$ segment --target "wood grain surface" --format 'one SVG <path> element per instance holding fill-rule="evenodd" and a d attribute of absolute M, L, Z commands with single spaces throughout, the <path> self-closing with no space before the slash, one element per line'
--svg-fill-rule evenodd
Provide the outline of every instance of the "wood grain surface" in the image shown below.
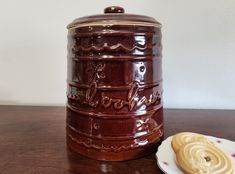
<path fill-rule="evenodd" d="M 158 174 L 162 173 L 156 164 L 156 161 L 153 154 L 144 158 L 129 161 L 119 162 L 105 162 L 89 159 L 85 157 L 72 154 L 69 150 L 67 150 L 65 138 L 65 107 L 60 107 L 6 106 L 0 106 L 0 174 L 69 174 L 73 173 L 84 174 L 97 174 L 101 173 L 116 174 Z M 165 138 L 180 131 L 191 131 L 229 139 L 235 141 L 235 131 L 234 127 L 235 121 L 235 111 L 223 110 L 182 110 L 170 109 L 165 111 Z"/>

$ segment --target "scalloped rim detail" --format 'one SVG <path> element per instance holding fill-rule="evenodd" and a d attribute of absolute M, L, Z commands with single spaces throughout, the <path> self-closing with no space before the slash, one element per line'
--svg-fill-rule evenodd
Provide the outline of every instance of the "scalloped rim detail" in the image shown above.
<path fill-rule="evenodd" d="M 136 44 L 131 48 L 129 48 L 120 43 L 113 45 L 109 46 L 108 43 L 104 43 L 103 46 L 99 47 L 93 45 L 89 47 L 85 47 L 81 45 L 80 45 L 75 48 L 73 48 L 73 51 L 85 51 L 83 52 L 95 51 L 100 52 L 105 50 L 112 51 L 117 51 L 122 50 L 126 52 L 131 52 L 135 50 L 136 49 L 140 51 L 143 51 L 147 49 L 150 49 L 156 46 L 156 44 L 150 45 L 152 46 L 147 46 L 147 45 L 146 43 L 143 47 L 141 46 Z"/>

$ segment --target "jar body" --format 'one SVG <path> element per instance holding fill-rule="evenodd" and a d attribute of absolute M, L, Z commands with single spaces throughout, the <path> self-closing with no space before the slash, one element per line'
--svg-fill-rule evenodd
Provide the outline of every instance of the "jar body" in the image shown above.
<path fill-rule="evenodd" d="M 111 24 L 113 25 L 88 25 L 75 27 L 69 29 L 68 38 L 68 67 L 67 80 L 68 84 L 67 89 L 67 143 L 70 149 L 78 153 L 95 159 L 117 161 L 126 160 L 140 157 L 155 151 L 163 136 L 163 119 L 162 96 L 162 76 L 161 33 L 160 28 L 153 26 L 129 25 Z"/>

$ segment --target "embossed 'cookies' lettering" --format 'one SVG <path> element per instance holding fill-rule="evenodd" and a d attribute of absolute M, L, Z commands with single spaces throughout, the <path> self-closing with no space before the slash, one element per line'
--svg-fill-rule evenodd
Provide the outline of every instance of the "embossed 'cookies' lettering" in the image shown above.
<path fill-rule="evenodd" d="M 106 66 L 104 62 L 100 62 L 92 61 L 87 63 L 86 71 L 88 75 L 89 86 L 88 87 L 85 91 L 79 93 L 79 90 L 74 90 L 75 87 L 70 87 L 68 91 L 68 97 L 77 101 L 78 103 L 87 105 L 91 107 L 95 108 L 100 104 L 102 107 L 107 108 L 112 107 L 116 110 L 119 110 L 126 106 L 131 111 L 135 109 L 141 108 L 143 106 L 147 107 L 157 102 L 157 100 L 160 104 L 161 97 L 159 93 L 157 92 L 152 93 L 148 96 L 144 96 L 140 97 L 141 96 L 137 93 L 140 91 L 140 84 L 138 81 L 134 81 L 130 86 L 127 92 L 126 99 L 118 98 L 112 98 L 109 96 L 105 95 L 105 92 L 102 92 L 98 97 L 97 94 L 98 89 L 98 84 L 100 80 L 105 78 L 104 70 Z"/>
<path fill-rule="evenodd" d="M 118 109 L 117 110 L 121 109 L 125 106 L 129 106 L 128 107 L 130 111 L 134 109 L 134 108 L 138 109 L 139 108 L 143 105 L 149 106 L 153 104 L 158 100 L 160 100 L 160 95 L 158 92 L 154 93 L 149 96 L 149 98 L 148 100 L 146 96 L 144 96 L 141 98 L 138 97 L 139 86 L 139 82 L 134 82 L 131 86 L 131 87 L 127 95 L 127 100 L 117 99 L 111 98 L 107 96 L 102 96 L 101 101 L 102 106 L 106 108 L 110 107 L 113 104 L 114 109 Z"/>
<path fill-rule="evenodd" d="M 139 97 L 139 82 L 136 82 L 132 83 L 126 97 L 126 101 L 125 99 L 116 98 L 112 98 L 104 94 L 106 93 L 104 92 L 101 93 L 101 97 L 96 100 L 95 99 L 97 95 L 97 84 L 96 82 L 92 82 L 89 86 L 89 87 L 85 92 L 85 98 L 84 100 L 80 99 L 84 96 L 79 96 L 79 93 L 76 94 L 78 95 L 74 95 L 74 91 L 73 90 L 73 95 L 67 95 L 72 99 L 78 100 L 76 101 L 83 104 L 86 104 L 94 108 L 98 106 L 99 104 L 105 108 L 108 108 L 113 106 L 114 109 L 119 110 L 126 106 L 127 106 L 130 111 L 134 110 L 132 109 L 137 109 L 144 105 L 147 107 L 157 102 L 160 103 L 161 97 L 159 93 L 158 92 L 154 93 L 153 93 L 148 96 Z"/>

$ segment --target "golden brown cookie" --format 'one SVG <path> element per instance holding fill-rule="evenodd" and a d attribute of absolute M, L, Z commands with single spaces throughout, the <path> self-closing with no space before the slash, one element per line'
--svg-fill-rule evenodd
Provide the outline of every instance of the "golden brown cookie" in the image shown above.
<path fill-rule="evenodd" d="M 224 152 L 214 145 L 208 143 L 198 142 L 193 142 L 186 144 L 180 148 L 180 149 L 176 154 L 176 159 L 177 163 L 182 170 L 187 174 L 233 174 L 234 170 L 234 168 L 233 164 L 231 160 Z"/>
<path fill-rule="evenodd" d="M 188 143 L 196 141 L 198 142 L 213 143 L 209 141 L 204 135 L 190 132 L 183 132 L 179 133 L 173 136 L 172 142 L 171 144 L 173 149 L 176 154 L 178 150 L 184 145 Z"/>

